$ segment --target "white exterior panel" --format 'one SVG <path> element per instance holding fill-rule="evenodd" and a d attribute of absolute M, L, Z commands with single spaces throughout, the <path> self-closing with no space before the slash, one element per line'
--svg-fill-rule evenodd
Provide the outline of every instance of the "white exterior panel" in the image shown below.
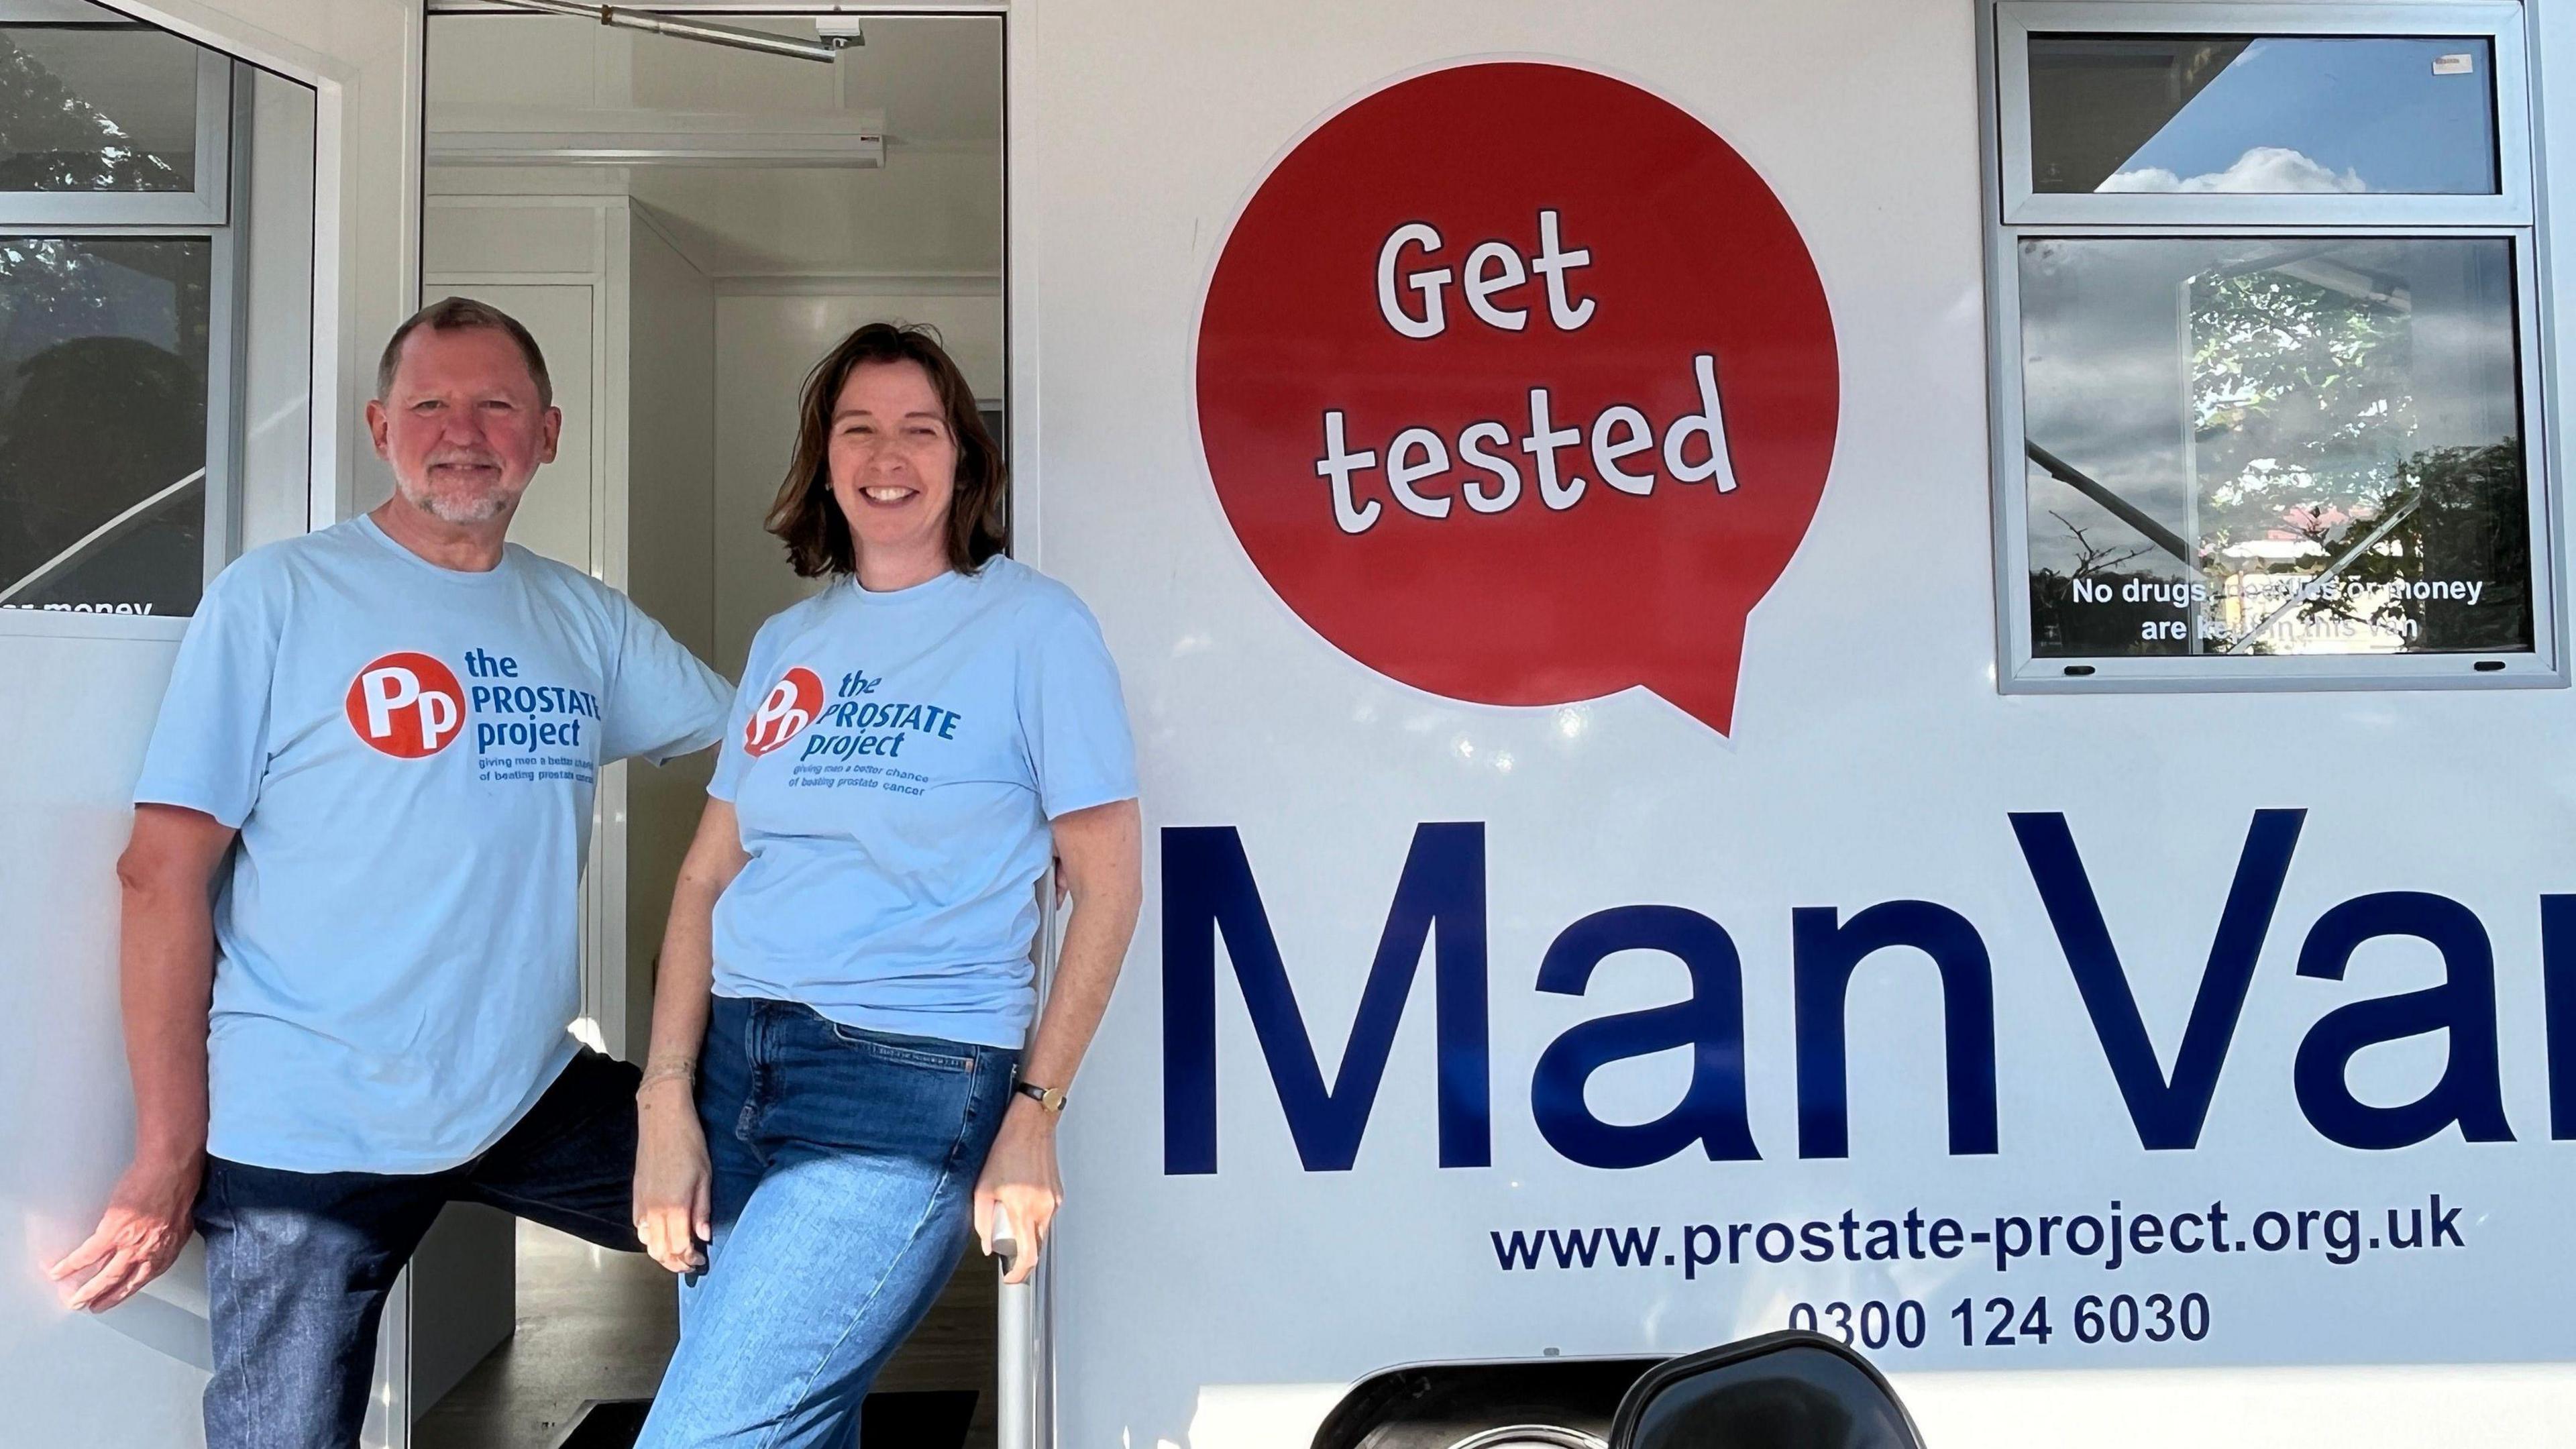
<path fill-rule="evenodd" d="M 9 1271 L 0 1277 L 0 1396 L 13 1405 L 12 1442 L 98 1446 L 193 1442 L 198 1430 L 197 1398 L 210 1366 L 201 1253 L 193 1245 L 170 1275 L 101 1319 L 66 1313 L 43 1269 L 86 1239 L 131 1148 L 133 1128 L 117 1000 L 115 860 L 129 831 L 131 787 L 170 666 L 172 646 L 159 641 L 0 636 L 9 685 L 0 695 L 0 821 L 0 917 L 13 923 L 0 945 L 0 1019 L 10 1036 L 0 1066 L 0 1179 Z"/>
<path fill-rule="evenodd" d="M 2563 1312 L 2574 1265 L 2560 1238 L 2568 1168 L 2551 1135 L 2539 897 L 2569 890 L 2576 704 L 2563 689 L 2009 698 L 1997 692 L 1975 14 L 1970 4 L 1817 3 L 1198 7 L 1043 0 L 1014 186 L 1039 243 L 1014 298 L 1042 297 L 1043 563 L 1096 609 L 1123 669 L 1144 769 L 1148 898 L 1137 946 L 1064 1128 L 1069 1194 L 1052 1277 L 1056 1444 L 1304 1445 L 1344 1385 L 1403 1363 L 1674 1353 L 1781 1326 L 1796 1300 L 1916 1298 L 1930 1309 L 1932 1347 L 1879 1355 L 1939 1444 L 2346 1443 L 2554 1443 L 2576 1404 Z M 1803 547 L 1751 618 L 1731 730 L 1723 736 L 1641 689 L 1556 708 L 1457 704 L 1364 669 L 1299 619 L 1245 554 L 1212 487 L 1193 400 L 1199 307 L 1234 218 L 1293 142 L 1355 100 L 1414 73 L 1502 55 L 1615 75 L 1696 115 L 1757 169 L 1802 231 L 1834 313 L 1843 396 L 1831 478 Z M 1216 1172 L 1167 1172 L 1166 828 L 1235 828 L 1326 1084 L 1331 1085 L 1417 826 L 1482 823 L 1493 1165 L 1440 1167 L 1432 963 L 1426 951 L 1351 1169 L 1305 1167 L 1224 948 L 1216 952 Z M 1500 1272 L 1489 1231 L 1682 1225 L 1940 1209 L 1974 1219 L 2234 1200 L 2250 1209 L 2395 1205 L 2435 1191 L 2476 1205 L 2450 1258 L 2203 1257 L 2154 1271 L 1960 1261 Z M 1578 918 L 1649 902 L 1720 922 L 1742 956 L 1750 1128 L 1760 1161 L 1709 1161 L 1697 1149 L 1633 1170 L 1573 1165 L 1532 1120 L 1533 1062 L 1576 1023 L 1685 999 L 1689 979 L 1671 956 L 1612 956 L 1580 998 L 1531 989 L 1547 947 Z M 2319 1136 L 2292 1088 L 2298 1046 L 2329 1009 L 2444 979 L 2423 942 L 2373 940 L 2340 984 L 2297 976 L 2301 943 L 2333 907 L 2373 892 L 2433 892 L 2468 906 L 2494 949 L 2502 1104 L 2516 1140 L 2357 1151 Z M 2163 1068 L 2169 1071 L 2249 827 L 2263 808 L 2308 812 L 2197 1147 L 2143 1149 L 2007 817 L 2063 813 Z M 1974 925 L 1993 961 L 2001 1146 L 1991 1157 L 1945 1150 L 1938 980 L 1911 951 L 1873 958 L 1850 996 L 1850 1156 L 1800 1159 L 1790 912 L 1912 899 L 1942 904 Z M 2204 1344 L 2075 1350 L 2064 1320 L 2080 1295 L 2157 1288 L 2207 1293 L 2220 1321 Z M 2051 1297 L 2061 1337 L 2051 1349 L 1959 1349 L 1950 1304 L 1996 1292 Z M 1604 1069 L 1588 1100 L 1610 1122 L 1654 1119 L 1683 1093 L 1688 1063 L 1669 1053 Z M 2440 1035 L 2364 1053 L 2351 1081 L 2374 1104 L 2411 1100 L 2444 1070 Z M 2576 16 L 2541 21 L 2540 82 L 2576 61 Z M 2540 130 L 2554 178 L 2576 148 L 2563 107 Z"/>

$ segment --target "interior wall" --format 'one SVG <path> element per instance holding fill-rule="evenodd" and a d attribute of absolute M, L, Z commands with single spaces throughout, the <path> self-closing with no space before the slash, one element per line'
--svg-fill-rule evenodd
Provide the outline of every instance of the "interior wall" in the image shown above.
<path fill-rule="evenodd" d="M 710 167 L 635 168 L 632 194 L 671 217 L 676 238 L 714 274 L 741 279 L 795 277 L 838 272 L 999 278 L 1002 229 L 999 150 L 978 144 L 932 150 L 890 145 L 887 166 L 877 170 L 733 169 Z"/>
<path fill-rule="evenodd" d="M 1004 393 L 1002 299 L 998 291 L 981 295 L 798 294 L 730 292 L 717 299 L 715 311 L 716 435 L 715 508 L 715 668 L 738 678 L 754 632 L 767 617 L 807 596 L 814 586 L 788 570 L 780 544 L 761 525 L 793 455 L 798 399 L 805 375 L 847 332 L 872 319 L 924 323 L 936 327 L 980 400 L 998 400 Z"/>
<path fill-rule="evenodd" d="M 623 197 L 713 289 L 713 335 L 702 380 L 713 389 L 712 520 L 692 538 L 713 538 L 711 665 L 736 674 L 758 624 L 807 593 L 760 525 L 792 451 L 796 393 L 808 367 L 854 325 L 877 318 L 936 325 L 984 401 L 1002 397 L 1001 26 L 996 16 L 871 16 L 865 45 L 824 66 L 621 31 L 559 16 L 440 15 L 428 32 L 427 184 L 432 196 Z M 446 133 L 626 126 L 717 113 L 794 124 L 800 115 L 879 112 L 887 136 L 884 166 L 846 169 L 674 164 L 510 166 L 439 163 Z M 646 557 L 648 521 L 638 518 L 632 579 L 641 599 L 659 565 Z M 811 38 L 810 19 L 746 17 L 737 22 Z M 658 941 L 659 924 L 630 932 L 633 949 L 647 951 Z M 640 313 L 635 350 L 639 369 L 648 350 Z M 638 278 L 639 309 L 656 290 Z M 633 901 L 630 919 L 640 927 L 645 902 Z M 672 359 L 674 387 L 690 375 Z M 639 430 L 634 457 L 650 453 Z"/>
<path fill-rule="evenodd" d="M 835 169 L 566 166 L 434 166 L 427 177 L 428 195 L 627 195 L 654 208 L 666 231 L 704 271 L 730 285 L 836 286 L 852 270 L 901 280 L 917 289 L 954 280 L 989 287 L 999 277 L 1001 229 L 998 152 L 989 148 L 924 153 L 898 149 L 886 170 Z"/>
<path fill-rule="evenodd" d="M 511 542 L 613 582 L 617 556 L 601 545 L 624 494 L 624 418 L 606 426 L 601 415 L 621 395 L 622 361 L 607 352 L 601 320 L 625 308 L 612 268 L 626 229 L 614 203 L 559 207 L 450 198 L 426 208 L 423 295 L 472 297 L 496 305 L 526 325 L 544 353 L 564 422 L 557 457 L 534 479 L 511 525 Z M 432 1407 L 516 1329 L 515 1232 L 506 1214 L 460 1202 L 446 1208 L 413 1257 L 410 1380 L 414 1415 Z M 582 909 L 585 922 L 620 900 L 602 863 L 621 859 L 615 832 L 595 831 L 586 871 Z M 601 773 L 599 809 L 614 813 L 622 787 L 616 766 Z M 584 1006 L 596 1000 L 586 940 Z"/>
<path fill-rule="evenodd" d="M 998 279 L 1001 261 L 1000 22 L 992 16 L 871 16 L 866 41 L 827 66 L 603 27 L 577 17 L 442 14 L 429 30 L 429 191 L 628 194 L 655 208 L 671 238 L 700 270 L 717 279 L 836 277 L 846 273 Z M 780 120 L 853 111 L 881 113 L 887 137 L 885 164 L 877 168 L 795 169 L 754 166 L 508 167 L 441 165 L 440 137 L 448 131 L 531 130 L 625 124 L 644 111 L 674 118 L 715 112 Z M 746 18 L 731 21 L 811 40 L 811 20 Z"/>
<path fill-rule="evenodd" d="M 716 297 L 711 283 L 660 231 L 648 212 L 638 207 L 631 235 L 628 331 L 629 418 L 628 582 L 631 597 L 701 659 L 714 658 L 716 584 L 712 535 L 716 465 Z M 658 767 L 640 760 L 629 764 L 626 914 L 626 1042 L 628 1058 L 641 1062 L 649 1041 L 652 977 L 675 877 L 700 812 L 713 761 L 711 751 Z"/>
<path fill-rule="evenodd" d="M 499 1209 L 481 1203 L 451 1202 L 443 1209 L 414 1255 L 410 1321 L 413 1337 L 410 1379 L 413 1415 L 424 1412 L 446 1396 L 475 1366 L 516 1331 L 515 1220 Z"/>

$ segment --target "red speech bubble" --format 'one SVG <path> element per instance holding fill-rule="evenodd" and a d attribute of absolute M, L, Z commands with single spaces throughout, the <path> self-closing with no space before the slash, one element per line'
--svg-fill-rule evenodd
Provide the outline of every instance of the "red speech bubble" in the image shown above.
<path fill-rule="evenodd" d="M 1731 723 L 1746 616 L 1784 569 L 1810 524 L 1829 470 L 1840 403 L 1837 352 L 1827 298 L 1803 239 L 1769 187 L 1726 142 L 1679 108 L 1628 83 L 1563 65 L 1498 61 L 1462 65 L 1390 84 L 1327 119 L 1272 169 L 1235 222 L 1212 275 L 1199 324 L 1196 387 L 1202 444 L 1223 509 L 1258 570 L 1293 610 L 1352 658 L 1395 679 L 1449 698 L 1500 705 L 1558 705 L 1643 685 L 1723 733 Z"/>

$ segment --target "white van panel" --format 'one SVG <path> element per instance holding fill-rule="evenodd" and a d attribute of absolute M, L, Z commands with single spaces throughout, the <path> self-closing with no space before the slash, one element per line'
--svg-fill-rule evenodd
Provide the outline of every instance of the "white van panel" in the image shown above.
<path fill-rule="evenodd" d="M 131 1149 L 134 1128 L 117 1003 L 115 861 L 129 834 L 132 786 L 176 646 L 165 640 L 21 636 L 0 638 L 9 678 L 0 700 L 0 836 L 0 1005 L 0 1128 L 0 1231 L 9 1270 L 0 1275 L 0 1401 L 10 1405 L 10 1442 L 57 1445 L 184 1443 L 198 1436 L 198 1398 L 211 1365 L 201 1254 L 194 1245 L 168 1276 L 102 1318 L 69 1314 L 42 1270 L 85 1241 Z"/>
<path fill-rule="evenodd" d="M 1793 1303 L 1916 1299 L 1929 1311 L 1925 1349 L 1881 1354 L 1937 1443 L 2161 1445 L 2194 1430 L 2216 1443 L 2543 1444 L 2576 1409 L 2568 1296 L 2568 1157 L 2553 1144 L 2539 931 L 2542 896 L 2576 890 L 2565 843 L 2576 836 L 2576 709 L 2565 690 L 2042 698 L 1997 693 L 1974 9 L 1966 3 L 1494 4 L 1194 6 L 1046 0 L 1033 91 L 1045 563 L 1096 610 L 1121 664 L 1138 733 L 1149 836 L 1144 928 L 1063 1130 L 1069 1195 L 1052 1288 L 1058 1444 L 1303 1444 L 1340 1386 L 1396 1364 L 1679 1352 L 1786 1325 Z M 1192 408 L 1197 311 L 1233 217 L 1290 144 L 1351 101 L 1414 72 L 1499 53 L 1613 74 L 1698 116 L 1759 170 L 1803 232 L 1834 310 L 1843 401 L 1831 483 L 1798 556 L 1752 616 L 1731 730 L 1723 735 L 1640 689 L 1548 709 L 1455 704 L 1357 665 L 1299 619 L 1247 559 L 1211 486 Z M 1349 1169 L 1310 1169 L 1290 1128 L 1228 951 L 1215 951 L 1216 1171 L 1169 1171 L 1172 829 L 1234 829 L 1325 1084 L 1330 1087 L 1418 828 L 1481 824 L 1492 1165 L 1441 1167 L 1432 952 L 1426 950 Z M 2256 1211 L 2400 1206 L 2467 1203 L 2461 1249 L 2327 1266 L 2320 1252 L 2162 1259 L 2159 1267 L 1978 1259 L 1501 1271 L 1490 1233 L 1599 1226 L 1683 1227 L 1941 1211 L 1965 1222 L 2235 1202 Z M 1540 960 L 1572 922 L 1639 903 L 1677 906 L 1722 924 L 1742 958 L 1750 1161 L 1684 1152 L 1636 1169 L 1578 1167 L 1551 1146 L 1532 1115 L 1533 1063 L 1570 1026 L 1686 999 L 1690 979 L 1670 955 L 1613 955 L 1579 998 L 1533 991 Z M 2328 1010 L 2445 979 L 2425 942 L 2373 939 L 2341 983 L 2299 977 L 2300 945 L 2338 904 L 2386 891 L 2437 894 L 2468 908 L 2494 951 L 2499 1098 L 2515 1140 L 2360 1151 L 2325 1139 L 2293 1090 L 2298 1047 Z M 2306 811 L 2197 1146 L 2143 1148 L 2009 816 L 2062 814 L 2157 1055 L 2168 1073 L 2258 810 Z M 1791 910 L 1904 900 L 1940 904 L 1972 924 L 1993 964 L 2000 1142 L 1992 1156 L 1947 1150 L 1938 978 L 1906 950 L 1870 961 L 1850 994 L 1849 1157 L 1800 1159 Z M 2215 1324 L 2201 1344 L 2073 1345 L 2066 1318 L 2082 1295 L 2193 1291 L 2211 1300 Z M 1683 1094 L 1689 1066 L 1670 1053 L 1614 1064 L 1592 1080 L 1590 1110 L 1613 1124 L 1656 1118 Z M 2440 1034 L 2363 1052 L 2350 1079 L 2367 1103 L 2410 1101 L 2445 1070 Z M 1962 1348 L 1951 1304 L 2048 1295 L 2055 1344 Z M 2543 20 L 2540 68 L 2576 64 L 2576 17 Z M 1206 900 L 1177 915 L 1204 942 Z"/>

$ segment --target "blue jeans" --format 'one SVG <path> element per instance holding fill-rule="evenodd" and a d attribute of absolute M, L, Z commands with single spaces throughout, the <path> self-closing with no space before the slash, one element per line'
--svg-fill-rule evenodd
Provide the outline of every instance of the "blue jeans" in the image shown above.
<path fill-rule="evenodd" d="M 831 1022 L 800 1004 L 717 998 L 703 1050 L 697 1101 L 712 1163 L 712 1240 L 706 1270 L 680 1287 L 681 1337 L 637 1449 L 843 1449 L 855 1441 L 859 1408 L 871 1381 L 929 1308 L 954 1268 L 970 1233 L 973 1187 L 1010 1097 L 1018 1052 L 987 1046 L 864 1031 Z"/>
<path fill-rule="evenodd" d="M 390 1286 L 447 1201 L 479 1201 L 613 1249 L 640 1250 L 630 1215 L 638 1069 L 584 1050 L 494 1147 L 466 1164 L 435 1174 L 301 1173 L 209 1158 L 194 1218 L 206 1244 L 214 1371 L 203 1401 L 208 1449 L 347 1449 L 359 1439 L 373 1370 L 380 1317 Z"/>

